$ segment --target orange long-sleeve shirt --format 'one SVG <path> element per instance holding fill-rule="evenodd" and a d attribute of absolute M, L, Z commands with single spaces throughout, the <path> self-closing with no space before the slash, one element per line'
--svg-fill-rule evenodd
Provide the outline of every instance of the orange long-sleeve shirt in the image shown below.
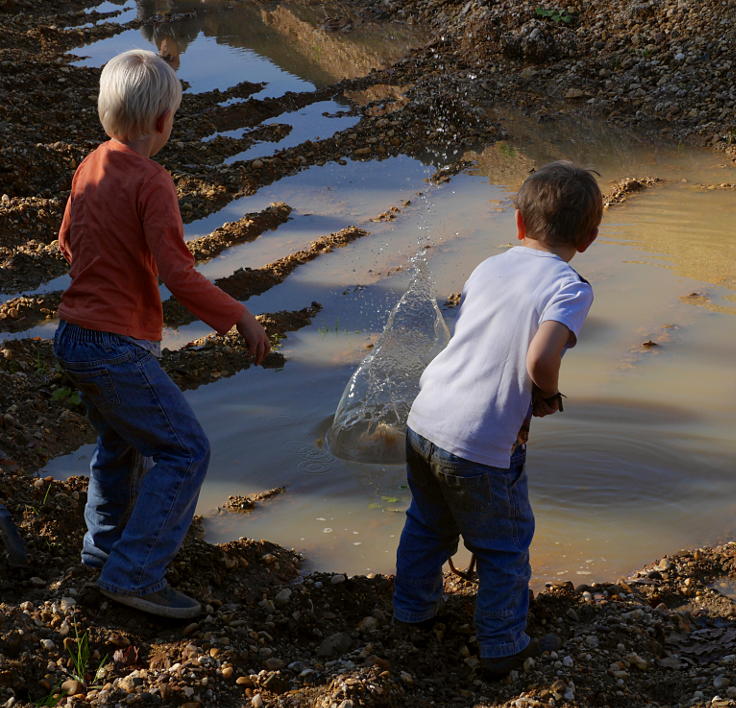
<path fill-rule="evenodd" d="M 119 142 L 111 140 L 102 144 L 85 158 L 75 173 L 59 236 L 60 251 L 71 265 L 72 284 L 63 294 L 59 312 L 60 318 L 83 327 L 154 341 L 161 340 L 163 317 L 158 283 L 159 277 L 182 304 L 221 334 L 228 331 L 241 317 L 246 308 L 194 270 L 194 260 L 183 239 L 183 227 L 173 180 L 162 166 Z"/>

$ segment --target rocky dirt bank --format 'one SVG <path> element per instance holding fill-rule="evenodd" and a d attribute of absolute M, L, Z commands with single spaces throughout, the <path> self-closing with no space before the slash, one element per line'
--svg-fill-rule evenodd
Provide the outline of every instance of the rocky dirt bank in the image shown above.
<path fill-rule="evenodd" d="M 448 600 L 433 630 L 409 632 L 390 623 L 392 578 L 320 573 L 299 577 L 299 555 L 264 541 L 244 539 L 216 546 L 203 542 L 196 522 L 169 575 L 173 583 L 203 600 L 207 613 L 194 623 L 159 621 L 109 603 L 95 590 L 93 573 L 78 564 L 86 481 L 80 477 L 61 482 L 39 478 L 31 484 L 8 463 L 3 464 L 1 496 L 18 520 L 32 560 L 31 568 L 13 571 L 0 562 L 0 705 L 283 707 L 338 708 L 455 706 L 459 708 L 569 706 L 729 706 L 736 696 L 736 607 L 729 596 L 736 565 L 736 544 L 677 553 L 616 582 L 587 585 L 558 584 L 535 596 L 528 626 L 533 634 L 554 631 L 563 639 L 560 650 L 531 661 L 501 684 L 486 684 L 477 677 L 477 647 L 472 622 L 475 584 L 447 575 Z M 259 503 L 278 504 L 278 498 Z"/>
<path fill-rule="evenodd" d="M 171 583 L 203 600 L 207 613 L 195 623 L 161 622 L 107 603 L 94 588 L 94 575 L 78 564 L 86 480 L 80 477 L 60 482 L 33 476 L 47 460 L 92 439 L 75 394 L 57 370 L 48 340 L 25 338 L 0 344 L 0 497 L 18 523 L 32 562 L 28 569 L 11 568 L 0 553 L 0 707 L 45 705 L 359 708 L 529 706 L 736 706 L 736 627 L 731 577 L 736 579 L 736 544 L 677 553 L 625 579 L 589 586 L 555 585 L 537 596 L 529 619 L 532 634 L 555 630 L 564 640 L 560 651 L 530 662 L 500 685 L 484 684 L 477 675 L 477 647 L 472 626 L 473 583 L 447 576 L 448 602 L 434 631 L 408 633 L 390 624 L 391 577 L 301 576 L 299 555 L 264 541 L 245 539 L 217 546 L 204 542 L 197 523 L 170 571 Z M 324 2 L 325 26 L 309 28 L 306 45 L 328 32 L 332 38 L 386 20 L 423 25 L 429 42 L 394 64 L 306 92 L 256 100 L 259 84 L 243 82 L 227 90 L 185 95 L 172 140 L 160 157 L 174 176 L 186 223 L 215 212 L 231 201 L 308 167 L 343 160 L 374 160 L 405 153 L 439 166 L 434 180 L 445 181 L 468 165 L 462 157 L 502 136 L 513 127 L 493 119 L 493 105 L 510 103 L 541 122 L 586 113 L 679 139 L 704 143 L 734 155 L 733 53 L 735 0 L 636 0 L 611 3 L 437 0 Z M 0 308 L 0 330 L 21 331 L 54 315 L 59 293 L 21 294 L 65 272 L 54 242 L 73 171 L 85 154 L 103 138 L 94 107 L 99 70 L 70 65 L 69 48 L 141 25 L 138 19 L 124 25 L 111 23 L 114 13 L 84 13 L 91 1 L 0 0 L 0 196 L 0 291 L 13 297 Z M 290 127 L 262 121 L 337 95 L 349 99 L 357 124 L 326 139 L 305 142 L 267 157 L 223 163 L 257 141 L 279 140 Z M 208 383 L 250 366 L 238 337 L 210 335 L 164 355 L 164 367 L 183 389 Z M 284 280 L 297 266 L 371 233 L 357 226 L 328 236 L 260 268 L 240 270 L 223 279 L 242 299 Z M 289 217 L 290 207 L 280 203 L 225 225 L 189 245 L 200 262 L 276 227 Z M 311 320 L 320 305 L 305 302 L 303 310 L 260 315 L 274 343 Z M 657 181 L 641 177 L 613 185 L 607 201 L 614 206 Z M 299 27 L 273 3 L 279 26 L 296 33 Z M 167 305 L 170 323 L 189 320 L 174 303 Z M 241 510 L 254 500 L 223 500 L 224 509 Z M 394 219 L 401 207 L 390 205 L 376 220 Z M 240 138 L 205 135 L 244 127 Z M 267 365 L 289 365 L 276 350 Z M 734 189 L 727 184 L 697 187 Z"/>

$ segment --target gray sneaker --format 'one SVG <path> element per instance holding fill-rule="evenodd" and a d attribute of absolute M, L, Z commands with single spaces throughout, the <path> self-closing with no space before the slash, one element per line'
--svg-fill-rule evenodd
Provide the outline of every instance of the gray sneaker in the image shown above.
<path fill-rule="evenodd" d="M 138 596 L 116 593 L 99 587 L 100 592 L 107 597 L 117 602 L 148 613 L 163 617 L 182 619 L 187 619 L 195 617 L 201 613 L 202 609 L 200 603 L 190 597 L 167 586 L 159 591 Z"/>

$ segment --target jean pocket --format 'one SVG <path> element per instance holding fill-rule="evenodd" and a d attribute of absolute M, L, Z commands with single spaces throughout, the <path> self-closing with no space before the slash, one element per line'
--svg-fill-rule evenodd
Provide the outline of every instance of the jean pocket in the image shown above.
<path fill-rule="evenodd" d="M 439 470 L 439 478 L 450 506 L 457 511 L 466 512 L 477 512 L 483 514 L 490 512 L 493 507 L 493 496 L 488 472 L 476 472 L 472 474 L 464 475 L 458 474 L 444 470 Z"/>
<path fill-rule="evenodd" d="M 65 370 L 81 394 L 97 407 L 107 407 L 119 405 L 120 400 L 110 372 L 104 368 L 81 368 L 65 365 Z"/>

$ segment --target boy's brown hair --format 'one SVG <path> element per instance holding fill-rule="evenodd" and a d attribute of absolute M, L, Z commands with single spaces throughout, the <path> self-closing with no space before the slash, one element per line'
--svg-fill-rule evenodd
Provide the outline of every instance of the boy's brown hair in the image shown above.
<path fill-rule="evenodd" d="M 544 166 L 529 176 L 522 185 L 514 200 L 516 208 L 520 211 L 526 228 L 527 236 L 551 246 L 580 245 L 599 226 L 602 216 L 602 195 L 592 171 L 578 167 L 569 161 L 557 161 Z"/>

